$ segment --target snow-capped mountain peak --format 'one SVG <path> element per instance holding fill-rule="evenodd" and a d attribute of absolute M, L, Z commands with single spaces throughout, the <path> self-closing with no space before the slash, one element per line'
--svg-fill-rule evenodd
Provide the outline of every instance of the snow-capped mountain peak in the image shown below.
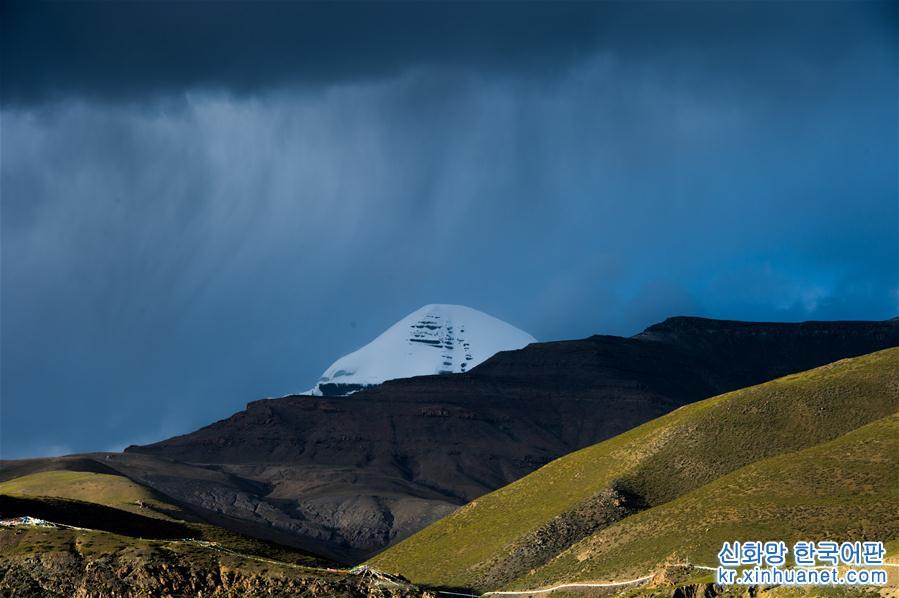
<path fill-rule="evenodd" d="M 362 348 L 337 360 L 325 371 L 316 385 L 306 394 L 323 395 L 344 395 L 392 379 L 432 374 L 466 372 L 500 351 L 517 349 L 536 341 L 531 335 L 507 323 L 477 310 L 459 305 L 429 304 L 406 316 Z"/>

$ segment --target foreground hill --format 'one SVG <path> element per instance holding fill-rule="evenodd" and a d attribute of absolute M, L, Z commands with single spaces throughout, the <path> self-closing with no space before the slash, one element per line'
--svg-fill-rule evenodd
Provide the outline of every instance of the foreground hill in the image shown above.
<path fill-rule="evenodd" d="M 535 588 L 551 582 L 618 578 L 650 571 L 669 561 L 715 564 L 714 554 L 723 539 L 792 539 L 804 534 L 812 539 L 835 534 L 842 539 L 876 539 L 888 541 L 899 537 L 895 509 L 899 479 L 896 455 L 899 442 L 895 414 L 899 409 L 899 348 L 853 358 L 686 406 L 630 431 L 557 460 L 499 491 L 486 495 L 374 558 L 372 564 L 429 584 L 486 589 L 508 586 Z"/>
<path fill-rule="evenodd" d="M 285 596 L 366 598 L 372 596 L 387 598 L 404 598 L 430 596 L 407 584 L 390 580 L 381 581 L 361 575 L 313 570 L 231 554 L 205 545 L 182 541 L 155 541 L 94 531 L 47 528 L 0 530 L 0 595 L 33 598 L 76 596 L 205 596 L 227 598 L 250 596 Z"/>
<path fill-rule="evenodd" d="M 170 503 L 161 495 L 132 481 L 121 475 L 91 471 L 80 471 L 68 469 L 58 469 L 22 475 L 0 483 L 0 495 L 19 497 L 44 496 L 99 504 L 147 516 L 169 520 L 197 520 L 190 513 Z"/>
<path fill-rule="evenodd" d="M 415 597 L 424 595 L 419 589 L 398 579 L 339 569 L 333 563 L 302 552 L 245 537 L 203 522 L 176 520 L 177 507 L 158 501 L 154 493 L 118 476 L 100 473 L 67 471 L 32 474 L 18 481 L 0 485 L 0 513 L 4 519 L 0 525 L 0 595 L 29 597 L 89 595 L 119 596 L 213 596 L 230 597 L 256 595 Z M 91 500 L 76 500 L 58 497 L 75 492 Z M 46 495 L 33 496 L 22 493 L 35 488 Z M 105 503 L 112 503 L 126 508 L 114 508 Z M 16 491 L 16 496 L 6 495 L 6 491 Z"/>
<path fill-rule="evenodd" d="M 130 447 L 124 454 L 86 455 L 85 459 L 122 474 L 202 518 L 250 535 L 285 543 L 347 562 L 367 557 L 486 493 L 509 483 L 560 456 L 611 437 L 688 403 L 840 359 L 899 345 L 899 320 L 876 322 L 811 322 L 799 324 L 750 323 L 673 317 L 631 338 L 596 336 L 580 340 L 532 344 L 520 350 L 499 353 L 467 373 L 394 380 L 347 397 L 294 396 L 250 403 L 245 410 L 197 431 L 148 446 Z M 2 463 L 0 481 L 60 465 L 59 459 Z"/>
<path fill-rule="evenodd" d="M 765 459 L 744 467 L 669 502 L 635 514 L 572 545 L 544 565 L 526 574 L 510 585 L 517 588 L 535 588 L 562 582 L 601 579 L 627 579 L 662 567 L 667 562 L 684 562 L 717 566 L 717 554 L 725 540 L 783 540 L 788 544 L 807 539 L 899 540 L 899 518 L 896 513 L 899 490 L 899 413 L 853 430 L 827 443 Z"/>

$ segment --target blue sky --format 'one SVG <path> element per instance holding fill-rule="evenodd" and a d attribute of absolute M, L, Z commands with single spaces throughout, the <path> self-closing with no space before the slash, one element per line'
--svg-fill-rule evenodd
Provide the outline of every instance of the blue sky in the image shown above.
<path fill-rule="evenodd" d="M 823 2 L 527 4 L 356 4 L 63 3 L 40 5 L 5 2 L 4 10 L 0 201 L 0 454 L 5 458 L 117 448 L 188 431 L 239 410 L 247 401 L 305 390 L 335 358 L 362 345 L 405 314 L 427 303 L 459 303 L 487 311 L 546 341 L 599 333 L 631 334 L 672 314 L 754 320 L 883 319 L 897 316 L 897 17 L 895 4 Z"/>

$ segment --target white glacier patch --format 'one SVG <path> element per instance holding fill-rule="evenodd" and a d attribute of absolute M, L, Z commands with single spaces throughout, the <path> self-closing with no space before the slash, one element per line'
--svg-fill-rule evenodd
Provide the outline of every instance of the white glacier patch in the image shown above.
<path fill-rule="evenodd" d="M 324 372 L 316 385 L 305 394 L 318 395 L 344 395 L 388 380 L 423 375 L 466 372 L 500 351 L 518 349 L 537 341 L 531 335 L 507 323 L 477 310 L 459 305 L 429 304 L 403 318 L 365 346 L 337 360 Z"/>

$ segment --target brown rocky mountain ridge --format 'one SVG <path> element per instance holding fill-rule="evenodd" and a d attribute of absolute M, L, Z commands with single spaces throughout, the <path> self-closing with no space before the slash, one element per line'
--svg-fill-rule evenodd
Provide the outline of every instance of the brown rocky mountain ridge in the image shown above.
<path fill-rule="evenodd" d="M 407 536 L 478 496 L 511 482 L 562 455 L 613 436 L 685 404 L 848 357 L 899 345 L 899 320 L 860 322 L 752 323 L 679 317 L 652 326 L 634 337 L 596 336 L 580 340 L 537 343 L 516 351 L 502 352 L 467 373 L 394 380 L 347 397 L 291 396 L 252 402 L 241 412 L 188 434 L 145 446 L 131 446 L 122 454 L 83 455 L 78 459 L 114 471 L 152 489 L 208 521 L 250 535 L 280 542 L 346 562 L 358 561 Z M 0 481 L 40 470 L 64 467 L 65 459 L 40 459 L 2 463 Z"/>

